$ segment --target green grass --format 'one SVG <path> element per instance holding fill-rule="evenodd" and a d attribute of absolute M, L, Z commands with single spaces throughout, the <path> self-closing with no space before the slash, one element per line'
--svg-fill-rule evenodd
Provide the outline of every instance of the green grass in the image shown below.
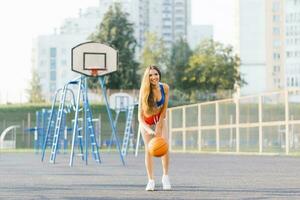
<path fill-rule="evenodd" d="M 31 149 L 27 148 L 23 148 L 25 149 L 0 149 L 0 153 L 33 153 L 35 152 L 34 149 L 30 148 Z"/>
<path fill-rule="evenodd" d="M 6 128 L 12 125 L 18 125 L 21 127 L 16 130 L 17 138 L 17 148 L 33 148 L 33 134 L 29 135 L 25 130 L 26 128 L 35 127 L 36 125 L 36 112 L 42 109 L 51 109 L 51 104 L 12 104 L 10 105 L 0 105 L 0 134 Z M 110 138 L 112 131 L 107 112 L 105 105 L 99 104 L 92 104 L 90 105 L 92 112 L 93 117 L 98 119 L 101 114 L 101 136 L 103 141 Z M 119 137 L 119 139 L 122 139 L 124 131 L 126 117 L 125 112 L 121 112 L 119 116 L 117 125 L 117 129 Z M 67 114 L 67 124 L 69 127 L 72 125 L 71 120 L 74 119 L 74 112 L 70 112 L 72 113 Z M 138 126 L 137 119 L 137 109 L 135 109 L 135 126 L 134 130 L 136 131 Z M 116 112 L 112 111 L 113 120 L 115 117 L 115 113 Z"/>

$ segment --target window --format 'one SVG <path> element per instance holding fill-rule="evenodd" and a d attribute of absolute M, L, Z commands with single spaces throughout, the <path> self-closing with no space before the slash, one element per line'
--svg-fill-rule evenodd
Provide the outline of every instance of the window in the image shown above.
<path fill-rule="evenodd" d="M 280 66 L 278 65 L 274 65 L 273 68 L 273 72 L 280 72 Z"/>
<path fill-rule="evenodd" d="M 273 22 L 275 23 L 279 23 L 280 21 L 280 16 L 278 15 L 273 15 Z"/>
<path fill-rule="evenodd" d="M 163 25 L 163 27 L 161 28 L 165 29 L 169 29 L 173 28 L 169 25 Z"/>
<path fill-rule="evenodd" d="M 277 68 L 277 66 L 273 66 L 273 72 L 276 72 Z"/>
<path fill-rule="evenodd" d="M 280 33 L 280 28 L 278 27 L 273 27 L 273 35 L 279 35 Z"/>
<path fill-rule="evenodd" d="M 50 48 L 50 56 L 51 58 L 56 57 L 56 48 Z"/>
<path fill-rule="evenodd" d="M 278 53 L 273 53 L 273 59 L 275 60 L 279 60 L 280 58 L 280 54 Z"/>
<path fill-rule="evenodd" d="M 51 70 L 55 70 L 56 68 L 56 60 L 54 59 L 50 59 L 50 68 Z"/>
<path fill-rule="evenodd" d="M 273 40 L 273 47 L 280 47 L 281 43 L 282 42 L 278 39 L 274 39 L 276 40 Z"/>
<path fill-rule="evenodd" d="M 55 81 L 56 79 L 56 71 L 51 71 L 50 74 L 50 79 L 51 81 Z"/>

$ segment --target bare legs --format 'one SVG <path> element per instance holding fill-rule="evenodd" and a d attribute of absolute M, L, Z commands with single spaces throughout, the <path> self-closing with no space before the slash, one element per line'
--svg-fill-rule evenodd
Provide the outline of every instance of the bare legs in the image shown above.
<path fill-rule="evenodd" d="M 145 163 L 147 174 L 149 180 L 153 180 L 154 179 L 153 170 L 154 172 L 153 160 L 153 156 L 150 155 L 148 149 L 148 144 L 152 137 L 150 134 L 146 133 L 144 129 L 142 129 L 142 134 L 145 146 Z M 163 169 L 163 175 L 168 175 L 169 163 L 169 153 L 167 153 L 167 154 L 162 157 L 161 157 Z M 168 135 L 166 119 L 165 121 L 164 119 L 163 124 L 162 136 L 168 143 Z"/>
<path fill-rule="evenodd" d="M 168 175 L 169 165 L 169 151 L 167 154 L 161 157 L 163 169 L 163 175 Z M 164 120 L 163 123 L 162 137 L 167 141 L 168 144 L 169 142 L 169 140 L 168 133 L 166 120 Z"/>
<path fill-rule="evenodd" d="M 144 133 L 142 132 L 143 137 L 145 145 L 145 163 L 147 174 L 149 180 L 153 180 L 154 176 L 153 178 L 153 156 L 151 156 L 148 150 L 148 144 L 151 139 L 151 135 L 148 134 L 144 132 Z"/>

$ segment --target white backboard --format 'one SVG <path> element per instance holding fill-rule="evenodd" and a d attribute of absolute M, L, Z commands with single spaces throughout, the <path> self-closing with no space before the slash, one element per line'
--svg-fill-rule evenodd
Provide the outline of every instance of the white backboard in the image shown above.
<path fill-rule="evenodd" d="M 132 105 L 134 104 L 134 100 L 133 97 L 126 93 L 114 93 L 116 94 L 112 94 L 109 99 L 110 104 L 110 108 L 114 110 L 125 111 L 127 110 L 128 106 Z"/>
<path fill-rule="evenodd" d="M 89 76 L 94 76 L 92 77 L 100 76 L 111 73 L 116 71 L 118 66 L 118 51 L 111 47 L 107 45 L 95 42 L 85 42 L 87 43 L 82 43 L 72 48 L 71 53 L 71 61 L 72 71 L 83 74 Z"/>

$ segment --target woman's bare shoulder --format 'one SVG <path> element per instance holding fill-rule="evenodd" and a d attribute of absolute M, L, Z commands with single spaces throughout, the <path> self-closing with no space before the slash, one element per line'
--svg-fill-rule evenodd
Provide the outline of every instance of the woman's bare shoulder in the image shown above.
<path fill-rule="evenodd" d="M 162 83 L 165 91 L 168 92 L 169 90 L 169 85 L 166 83 Z"/>

